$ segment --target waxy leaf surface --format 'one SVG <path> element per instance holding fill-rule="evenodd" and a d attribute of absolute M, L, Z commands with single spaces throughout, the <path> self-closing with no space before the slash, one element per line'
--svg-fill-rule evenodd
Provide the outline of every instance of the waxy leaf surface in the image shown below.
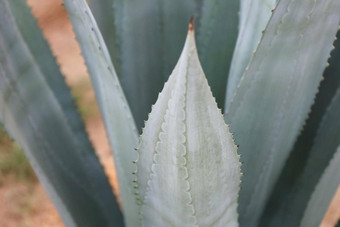
<path fill-rule="evenodd" d="M 225 116 L 226 120 L 230 125 L 231 132 L 234 133 L 235 143 L 240 145 L 239 152 L 244 163 L 243 168 L 244 175 L 240 192 L 240 225 L 250 226 L 257 222 L 274 185 L 278 178 L 295 140 L 307 116 L 312 104 L 332 47 L 339 24 L 340 0 L 312 1 L 281 0 L 278 4 L 271 18 L 255 54 L 250 63 L 248 69 L 242 78 L 238 88 Z"/>
<path fill-rule="evenodd" d="M 136 186 L 138 194 L 137 199 L 141 205 L 140 209 L 142 222 L 146 226 L 238 226 L 237 217 L 237 202 L 240 179 L 240 163 L 232 137 L 220 111 L 213 97 L 198 58 L 193 31 L 190 30 L 180 58 L 177 64 L 152 110 L 142 135 L 136 174 Z"/>
<path fill-rule="evenodd" d="M 132 174 L 134 167 L 132 161 L 137 158 L 137 154 L 134 149 L 138 146 L 138 134 L 130 110 L 119 82 L 108 51 L 97 25 L 88 6 L 84 0 L 65 0 L 64 2 L 81 48 L 87 67 L 89 71 L 96 96 L 104 121 L 113 153 L 119 182 L 120 192 L 125 223 L 128 226 L 138 226 L 139 221 L 138 216 L 138 207 L 134 198 L 132 182 L 133 178 Z"/>

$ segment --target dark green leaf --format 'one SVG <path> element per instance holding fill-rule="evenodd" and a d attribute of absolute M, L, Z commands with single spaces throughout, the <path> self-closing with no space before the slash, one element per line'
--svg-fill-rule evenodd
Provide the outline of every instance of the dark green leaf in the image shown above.
<path fill-rule="evenodd" d="M 217 99 L 219 106 L 223 108 L 226 83 L 230 61 L 236 37 L 238 1 L 206 0 L 195 0 L 183 1 L 179 0 L 167 1 L 143 0 L 139 1 L 127 0 L 117 0 L 114 4 L 116 29 L 120 45 L 121 59 L 120 63 L 122 84 L 133 113 L 137 126 L 141 129 L 151 109 L 151 105 L 156 102 L 157 96 L 178 60 L 185 38 L 190 17 L 195 15 L 196 29 L 198 36 L 197 43 L 201 61 L 214 95 Z"/>
<path fill-rule="evenodd" d="M 118 35 L 120 46 L 121 59 L 120 63 L 121 73 L 120 78 L 136 122 L 139 129 L 143 126 L 152 105 L 156 101 L 158 93 L 170 74 L 180 54 L 184 41 L 190 16 L 194 15 L 196 6 L 194 0 L 186 1 L 177 0 L 173 1 L 166 1 L 144 0 L 139 1 L 127 0 L 116 0 L 115 7 L 116 30 L 122 29 Z"/>
<path fill-rule="evenodd" d="M 340 2 L 336 0 L 318 1 L 305 1 L 281 0 L 274 12 L 248 69 L 241 80 L 240 85 L 226 115 L 227 122 L 231 124 L 231 130 L 234 134 L 235 142 L 240 145 L 239 151 L 241 155 L 241 159 L 244 163 L 243 168 L 244 175 L 240 193 L 240 224 L 244 226 L 250 226 L 257 223 L 275 183 L 278 178 L 295 140 L 309 112 L 326 64 L 339 23 Z"/>
<path fill-rule="evenodd" d="M 273 209 L 271 212 L 272 217 L 265 220 L 263 226 L 295 226 L 299 224 L 307 206 L 309 200 L 326 167 L 327 167 L 335 152 L 340 142 L 340 123 L 339 119 L 340 113 L 340 87 L 335 95 L 323 118 L 319 128 L 312 147 L 309 153 L 305 164 L 294 183 L 289 186 L 280 196 L 284 199 L 277 204 L 270 204 L 273 205 L 277 205 L 272 207 Z"/>
<path fill-rule="evenodd" d="M 115 24 L 114 11 L 113 9 L 115 0 L 89 0 L 88 3 L 91 10 L 95 18 L 97 23 L 105 42 L 116 70 L 117 74 L 120 75 L 120 66 L 119 62 L 120 60 L 119 45 L 118 41 L 116 28 Z"/>
<path fill-rule="evenodd" d="M 340 180 L 340 145 L 336 151 L 328 166 L 325 170 L 308 202 L 308 204 L 306 208 L 299 227 L 318 227 L 321 223 L 328 208 L 339 186 Z"/>
<path fill-rule="evenodd" d="M 33 56 L 36 63 L 36 67 L 40 70 L 46 81 L 52 91 L 68 120 L 68 122 L 73 131 L 76 138 L 83 146 L 87 153 L 94 153 L 93 147 L 89 140 L 83 123 L 78 112 L 69 88 L 65 82 L 64 76 L 61 74 L 60 70 L 47 42 L 44 38 L 42 32 L 39 27 L 29 8 L 25 6 L 24 1 L 21 0 L 17 1 L 8 1 L 8 5 L 10 8 L 16 24 L 21 35 L 29 50 Z"/>
<path fill-rule="evenodd" d="M 329 59 L 330 66 L 325 69 L 324 78 L 319 88 L 319 92 L 316 97 L 314 105 L 312 106 L 311 113 L 305 124 L 304 128 L 297 140 L 278 181 L 273 191 L 262 218 L 261 226 L 278 226 L 280 222 L 284 227 L 284 222 L 282 222 L 283 216 L 282 217 L 283 207 L 289 206 L 292 201 L 287 198 L 290 194 L 294 187 L 300 187 L 295 185 L 305 167 L 307 161 L 316 135 L 322 119 L 336 91 L 340 86 L 340 64 L 339 66 L 340 58 L 340 30 L 337 35 L 338 39 L 334 43 L 335 49 L 332 51 L 330 61 Z M 319 165 L 314 168 L 318 169 L 319 173 L 321 173 L 325 167 L 324 165 Z M 307 204 L 302 198 L 296 198 L 300 203 Z M 295 212 L 303 213 L 303 210 Z M 331 153 L 328 158 L 332 157 Z"/>
<path fill-rule="evenodd" d="M 81 48 L 86 64 L 88 68 L 101 112 L 103 116 L 107 132 L 114 156 L 119 183 L 124 219 L 127 226 L 138 226 L 139 221 L 138 208 L 137 202 L 134 195 L 133 180 L 134 179 L 132 174 L 135 170 L 135 166 L 132 162 L 137 159 L 137 152 L 133 149 L 138 146 L 138 135 L 133 118 L 120 85 L 108 51 L 94 18 L 88 6 L 84 0 L 65 0 L 64 2 Z"/>
<path fill-rule="evenodd" d="M 66 89 L 61 79 L 55 79 L 59 82 L 52 82 L 52 78 L 48 78 L 47 72 L 57 77 L 61 74 L 52 68 L 38 66 L 38 64 L 50 64 L 53 59 L 50 52 L 44 44 L 33 44 L 42 40 L 41 32 L 37 32 L 37 27 L 24 1 L 14 1 L 0 0 L 0 119 L 9 133 L 24 150 L 39 178 L 59 210 L 63 219 L 68 226 L 110 226 L 122 224 L 122 217 L 107 179 L 91 147 L 87 147 L 87 143 L 83 141 L 84 132 L 79 132 L 80 136 L 76 136 L 78 128 L 74 125 L 70 126 L 71 116 L 77 116 L 74 108 L 64 112 L 61 107 L 65 104 L 61 96 L 56 98 L 54 92 Z M 33 32 L 29 43 L 25 42 L 29 35 L 29 30 L 20 31 L 26 19 Z M 47 61 L 44 63 L 42 56 L 45 56 Z M 41 49 L 32 51 L 32 47 Z M 71 100 L 70 96 L 64 100 Z M 68 111 L 74 111 L 71 115 Z"/>
<path fill-rule="evenodd" d="M 231 0 L 213 0 L 215 1 L 205 0 L 203 3 L 201 13 L 201 17 L 199 21 L 197 40 L 198 51 L 201 63 L 219 108 L 223 109 L 225 100 L 227 82 L 230 65 L 236 41 L 238 29 L 238 13 L 240 6 L 239 1 Z"/>

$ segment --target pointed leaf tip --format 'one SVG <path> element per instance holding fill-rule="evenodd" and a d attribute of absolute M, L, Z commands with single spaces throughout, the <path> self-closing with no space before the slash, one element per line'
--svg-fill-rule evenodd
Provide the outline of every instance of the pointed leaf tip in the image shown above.
<path fill-rule="evenodd" d="M 194 16 L 191 16 L 189 23 L 189 31 L 194 31 Z"/>
<path fill-rule="evenodd" d="M 240 179 L 240 163 L 233 140 L 228 127 L 224 122 L 223 117 L 213 97 L 199 61 L 195 44 L 194 33 L 189 32 L 180 58 L 173 72 L 154 105 L 142 135 L 137 170 L 138 196 L 142 203 L 140 210 L 142 222 L 145 226 L 164 226 L 168 225 L 179 226 L 238 226 L 237 219 L 237 201 Z"/>

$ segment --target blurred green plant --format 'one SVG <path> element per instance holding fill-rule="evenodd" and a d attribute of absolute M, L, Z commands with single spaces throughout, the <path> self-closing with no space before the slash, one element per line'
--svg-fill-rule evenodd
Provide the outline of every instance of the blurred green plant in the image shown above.
<path fill-rule="evenodd" d="M 14 175 L 16 179 L 21 180 L 32 182 L 36 181 L 36 177 L 30 164 L 25 155 L 16 143 L 12 142 L 3 129 L 4 128 L 0 128 L 0 181 L 0 185 L 6 180 L 6 176 L 10 175 Z"/>
<path fill-rule="evenodd" d="M 65 5 L 84 56 L 112 148 L 119 182 L 122 212 L 118 206 L 103 170 L 89 141 L 71 95 L 47 43 L 24 1 L 0 0 L 0 119 L 9 133 L 24 150 L 40 180 L 46 188 L 68 226 L 153 226 L 318 226 L 340 181 L 339 168 L 340 123 L 339 44 L 334 42 L 340 20 L 340 0 L 313 1 L 275 0 L 210 1 L 206 0 L 173 1 L 93 0 L 88 4 L 83 0 L 64 0 Z M 229 125 L 241 156 L 243 177 L 239 192 L 240 168 L 236 148 L 217 106 L 224 112 L 224 119 Z M 188 20 L 195 15 L 195 34 L 191 23 L 184 48 Z M 152 111 L 143 131 L 142 128 L 153 103 Z M 144 134 L 138 139 L 138 131 Z"/>
<path fill-rule="evenodd" d="M 91 83 L 87 78 L 81 80 L 71 87 L 71 92 L 77 107 L 79 111 L 80 117 L 81 115 L 82 120 L 86 122 L 89 119 L 99 114 L 96 108 L 93 108 L 97 105 L 96 104 L 95 100 L 91 99 L 91 97 L 89 91 L 91 91 Z"/>

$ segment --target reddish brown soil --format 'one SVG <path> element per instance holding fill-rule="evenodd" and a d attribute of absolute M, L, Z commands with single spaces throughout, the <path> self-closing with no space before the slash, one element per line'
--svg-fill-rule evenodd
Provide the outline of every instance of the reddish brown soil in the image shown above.
<path fill-rule="evenodd" d="M 35 226 L 48 227 L 55 227 L 64 226 L 54 206 L 39 183 L 28 183 L 18 182 L 9 179 L 0 189 L 0 226 L 5 227 L 31 227 Z"/>

